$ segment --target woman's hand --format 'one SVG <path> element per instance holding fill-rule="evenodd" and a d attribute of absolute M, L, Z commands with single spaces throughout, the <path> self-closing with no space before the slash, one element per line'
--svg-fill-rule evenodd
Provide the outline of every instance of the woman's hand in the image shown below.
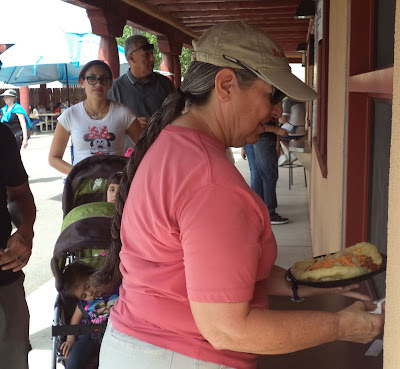
<path fill-rule="evenodd" d="M 384 314 L 370 314 L 366 309 L 370 304 L 358 301 L 350 306 L 338 312 L 339 318 L 339 335 L 338 339 L 340 340 L 363 343 L 367 343 L 371 341 L 381 332 L 384 321 Z"/>
<path fill-rule="evenodd" d="M 25 149 L 28 145 L 28 138 L 26 137 L 23 138 L 22 147 Z"/>
<path fill-rule="evenodd" d="M 148 124 L 148 120 L 147 117 L 137 117 L 137 119 L 141 127 L 144 129 L 146 128 Z"/>
<path fill-rule="evenodd" d="M 278 128 L 276 132 L 277 135 L 279 136 L 286 137 L 288 136 L 290 132 L 285 129 L 281 128 Z"/>

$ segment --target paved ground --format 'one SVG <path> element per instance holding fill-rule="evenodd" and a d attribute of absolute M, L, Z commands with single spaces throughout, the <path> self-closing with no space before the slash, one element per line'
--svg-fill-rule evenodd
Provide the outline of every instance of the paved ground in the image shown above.
<path fill-rule="evenodd" d="M 62 220 L 61 200 L 64 176 L 49 166 L 47 158 L 53 134 L 49 132 L 35 135 L 30 139 L 28 148 L 21 151 L 22 159 L 30 178 L 30 185 L 35 198 L 37 209 L 37 220 L 35 226 L 35 234 L 32 257 L 29 263 L 24 269 L 26 275 L 25 286 L 31 317 L 30 338 L 33 349 L 29 356 L 30 369 L 37 369 L 50 368 L 51 358 L 51 345 L 50 328 L 53 318 L 53 307 L 56 295 L 53 279 L 49 265 L 55 242 L 59 234 Z M 277 264 L 286 268 L 291 266 L 293 262 L 312 255 L 311 246 L 307 197 L 304 183 L 303 168 L 294 169 L 294 185 L 289 192 L 288 187 L 288 170 L 280 167 L 280 178 L 277 189 L 279 206 L 278 211 L 281 215 L 289 217 L 291 223 L 272 227 L 279 247 Z M 233 149 L 236 165 L 249 184 L 249 174 L 248 163 L 240 158 L 240 149 Z"/>

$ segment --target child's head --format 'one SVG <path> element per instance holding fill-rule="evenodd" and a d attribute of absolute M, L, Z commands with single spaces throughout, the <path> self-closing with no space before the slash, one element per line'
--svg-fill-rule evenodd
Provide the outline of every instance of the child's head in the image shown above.
<path fill-rule="evenodd" d="M 63 274 L 63 286 L 64 290 L 68 296 L 76 298 L 82 300 L 89 301 L 93 299 L 97 296 L 97 292 L 95 288 L 90 285 L 89 281 L 91 276 L 95 271 L 95 269 L 83 263 L 79 262 L 75 262 L 68 265 L 65 270 Z"/>
<path fill-rule="evenodd" d="M 116 201 L 116 197 L 118 193 L 118 191 L 122 176 L 122 172 L 116 172 L 111 175 L 107 180 L 106 197 L 106 201 L 109 202 L 115 203 Z"/>

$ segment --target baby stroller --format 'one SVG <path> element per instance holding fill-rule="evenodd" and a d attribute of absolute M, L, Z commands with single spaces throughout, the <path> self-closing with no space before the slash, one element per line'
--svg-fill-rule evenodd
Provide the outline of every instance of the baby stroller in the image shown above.
<path fill-rule="evenodd" d="M 67 265 L 76 261 L 87 264 L 97 269 L 104 260 L 103 256 L 111 243 L 111 224 L 116 204 L 105 202 L 105 194 L 107 178 L 115 172 L 123 171 L 128 159 L 120 156 L 92 156 L 78 163 L 71 171 L 66 180 L 62 198 L 63 222 L 60 234 L 56 242 L 51 263 L 51 267 L 55 280 L 56 288 L 58 292 L 55 303 L 54 316 L 52 331 L 52 369 L 56 368 L 57 362 L 61 362 L 65 366 L 67 360 L 60 351 L 60 346 L 67 335 L 77 335 L 89 334 L 102 336 L 106 324 L 74 325 L 68 325 L 75 308 L 75 300 L 67 297 L 63 291 L 63 273 Z"/>

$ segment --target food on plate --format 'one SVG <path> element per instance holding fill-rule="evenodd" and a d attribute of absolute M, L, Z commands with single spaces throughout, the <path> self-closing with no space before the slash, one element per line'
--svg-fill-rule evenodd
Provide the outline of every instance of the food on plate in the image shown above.
<path fill-rule="evenodd" d="M 380 269 L 383 261 L 382 257 L 375 245 L 366 242 L 362 242 L 338 252 L 316 258 L 310 258 L 297 262 L 290 270 L 293 276 L 299 281 L 312 282 L 317 282 L 332 281 L 357 277 Z"/>

